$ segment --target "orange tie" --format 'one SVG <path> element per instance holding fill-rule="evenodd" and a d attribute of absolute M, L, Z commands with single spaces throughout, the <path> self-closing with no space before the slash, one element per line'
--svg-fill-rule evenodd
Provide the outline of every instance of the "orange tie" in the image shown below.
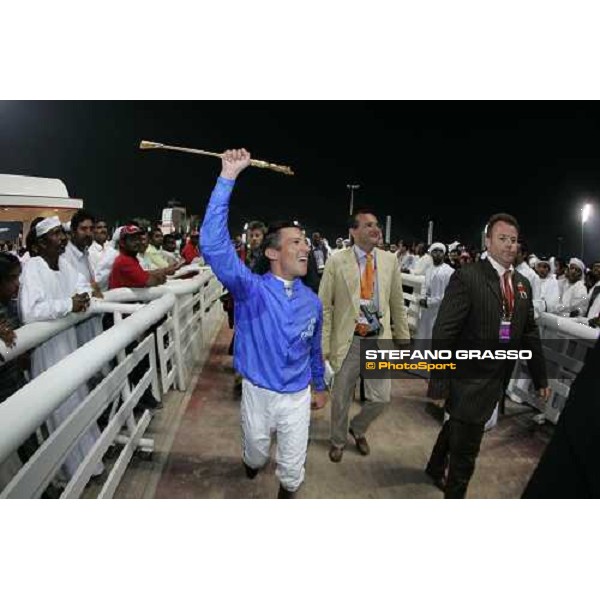
<path fill-rule="evenodd" d="M 363 273 L 361 277 L 361 299 L 368 300 L 372 299 L 373 295 L 374 283 L 374 271 L 373 256 L 370 252 L 366 256 L 366 265 Z"/>

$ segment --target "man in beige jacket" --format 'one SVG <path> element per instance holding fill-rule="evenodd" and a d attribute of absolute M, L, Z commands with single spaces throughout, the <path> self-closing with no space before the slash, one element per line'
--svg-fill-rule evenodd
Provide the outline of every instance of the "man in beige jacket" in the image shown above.
<path fill-rule="evenodd" d="M 366 437 L 367 428 L 383 411 L 390 399 L 391 379 L 365 379 L 366 400 L 361 410 L 352 420 L 348 429 L 349 410 L 353 400 L 355 387 L 360 375 L 360 339 L 372 337 L 398 340 L 407 343 L 410 337 L 403 297 L 401 274 L 395 255 L 376 248 L 381 231 L 376 216 L 366 210 L 360 210 L 352 217 L 350 225 L 354 246 L 334 254 L 327 262 L 320 286 L 319 293 L 323 306 L 323 357 L 330 362 L 335 375 L 331 398 L 331 444 L 329 455 L 332 462 L 341 462 L 348 432 L 354 438 L 358 451 L 363 455 L 368 455 L 370 450 Z"/>

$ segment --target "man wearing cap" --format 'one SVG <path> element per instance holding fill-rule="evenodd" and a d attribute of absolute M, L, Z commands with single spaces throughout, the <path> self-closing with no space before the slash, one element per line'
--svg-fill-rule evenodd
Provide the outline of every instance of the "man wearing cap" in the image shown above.
<path fill-rule="evenodd" d="M 230 240 L 227 225 L 230 197 L 238 175 L 250 165 L 250 155 L 245 149 L 224 151 L 221 172 L 207 207 L 202 227 L 203 254 L 217 277 L 234 297 L 236 330 L 234 353 L 234 369 L 243 375 L 241 412 L 243 464 L 248 478 L 254 479 L 270 459 L 271 435 L 277 433 L 276 474 L 280 482 L 278 498 L 293 498 L 304 479 L 311 405 L 311 382 L 315 389 L 313 406 L 320 409 L 327 400 L 320 340 L 322 317 L 322 309 L 318 297 L 299 280 L 306 273 L 309 248 L 299 226 L 290 221 L 271 226 L 265 235 L 264 252 L 270 264 L 270 271 L 262 276 L 251 272 L 238 257 Z"/>
<path fill-rule="evenodd" d="M 84 312 L 89 306 L 91 289 L 89 283 L 70 266 L 63 256 L 67 243 L 67 239 L 58 217 L 52 217 L 41 220 L 35 227 L 36 242 L 39 255 L 30 259 L 22 275 L 19 296 L 19 308 L 24 323 L 59 319 L 73 312 Z M 35 377 L 78 349 L 78 344 L 75 329 L 71 327 L 48 340 L 33 350 L 31 374 Z M 73 475 L 100 435 L 99 427 L 94 423 L 77 443 L 64 463 L 61 475 L 66 481 Z M 57 429 L 83 401 L 88 393 L 87 386 L 84 385 L 73 393 L 48 419 L 47 424 L 51 432 Z M 100 474 L 104 468 L 100 462 L 96 467 L 95 474 Z"/>
<path fill-rule="evenodd" d="M 431 340 L 433 328 L 446 288 L 454 271 L 449 265 L 444 262 L 444 258 L 446 253 L 446 248 L 444 244 L 438 242 L 431 245 L 429 249 L 429 253 L 432 259 L 433 265 L 431 269 L 427 271 L 425 276 L 423 297 L 419 300 L 419 304 L 422 309 L 417 332 L 415 338 L 423 340 Z M 431 345 L 427 343 L 427 348 Z"/>
<path fill-rule="evenodd" d="M 566 274 L 566 281 L 563 287 L 559 305 L 554 312 L 564 317 L 576 317 L 585 315 L 588 307 L 588 293 L 584 281 L 585 265 L 579 258 L 571 258 L 568 264 L 568 268 Z"/>
<path fill-rule="evenodd" d="M 119 244 L 120 252 L 113 264 L 108 283 L 109 289 L 124 287 L 134 288 L 151 287 L 165 283 L 167 274 L 173 274 L 176 266 L 149 271 L 143 269 L 137 257 L 141 249 L 143 231 L 135 225 L 128 225 L 121 228 L 119 236 Z"/>
<path fill-rule="evenodd" d="M 550 260 L 545 257 L 541 257 L 536 260 L 534 266 L 535 270 L 540 279 L 540 298 L 543 302 L 544 306 L 543 310 L 546 312 L 554 312 L 558 307 L 560 299 L 560 293 L 558 281 L 551 272 L 551 267 Z"/>
<path fill-rule="evenodd" d="M 323 307 L 323 353 L 335 374 L 332 392 L 331 415 L 331 432 L 329 457 L 332 462 L 340 463 L 350 433 L 360 454 L 365 456 L 371 453 L 366 436 L 367 430 L 390 402 L 391 379 L 365 379 L 365 400 L 359 413 L 349 422 L 349 413 L 354 397 L 355 386 L 360 376 L 360 340 L 368 338 L 394 339 L 403 344 L 407 343 L 410 337 L 403 297 L 401 272 L 395 255 L 376 247 L 382 231 L 372 211 L 364 209 L 355 212 L 348 225 L 355 245 L 332 256 L 326 264 L 319 292 Z"/>

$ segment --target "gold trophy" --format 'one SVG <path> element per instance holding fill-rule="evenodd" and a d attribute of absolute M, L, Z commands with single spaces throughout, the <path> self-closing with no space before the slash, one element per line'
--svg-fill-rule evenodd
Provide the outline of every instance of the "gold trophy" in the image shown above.
<path fill-rule="evenodd" d="M 167 145 L 155 142 L 142 140 L 140 143 L 139 149 L 155 149 L 170 150 L 220 158 L 222 158 L 223 154 L 204 150 Z M 284 166 L 256 159 L 251 159 L 250 164 L 252 166 L 265 169 L 269 169 L 287 175 L 294 175 L 294 173 L 289 166 Z"/>

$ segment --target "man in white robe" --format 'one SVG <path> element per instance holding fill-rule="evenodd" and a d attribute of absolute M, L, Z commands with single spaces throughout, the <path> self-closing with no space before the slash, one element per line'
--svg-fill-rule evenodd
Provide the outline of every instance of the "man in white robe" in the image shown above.
<path fill-rule="evenodd" d="M 425 273 L 424 292 L 423 297 L 418 301 L 422 309 L 417 331 L 416 338 L 430 341 L 437 314 L 447 286 L 454 271 L 449 265 L 444 262 L 446 251 L 444 244 L 437 242 L 430 246 L 429 251 L 432 261 L 432 268 Z"/>
<path fill-rule="evenodd" d="M 49 217 L 36 225 L 36 233 L 39 250 L 39 256 L 31 258 L 22 275 L 19 294 L 19 306 L 23 323 L 52 320 L 67 316 L 69 313 L 85 311 L 89 305 L 89 286 L 65 260 L 62 256 L 67 243 L 67 238 L 57 217 Z M 78 349 L 78 345 L 75 328 L 69 328 L 43 343 L 33 351 L 31 359 L 31 376 L 36 377 Z M 65 460 L 59 476 L 68 481 L 74 474 L 101 434 L 95 422 L 81 437 Z M 47 420 L 48 427 L 51 432 L 57 429 L 85 399 L 88 393 L 87 386 L 82 386 L 66 399 L 63 403 Z M 97 475 L 103 472 L 103 464 L 99 462 L 94 474 Z"/>
<path fill-rule="evenodd" d="M 551 264 L 549 260 L 543 257 L 536 260 L 534 267 L 536 272 L 540 279 L 540 297 L 544 304 L 544 312 L 554 312 L 558 307 L 560 300 L 560 295 L 559 284 L 555 277 L 551 272 Z"/>
<path fill-rule="evenodd" d="M 96 282 L 94 272 L 90 262 L 89 249 L 93 241 L 94 221 L 93 215 L 80 208 L 73 216 L 71 220 L 71 238 L 67 245 L 63 256 L 65 261 L 75 270 L 86 283 L 92 291 L 94 296 L 101 297 L 102 295 Z M 75 329 L 80 347 L 103 332 L 102 316 L 95 316 L 77 325 Z"/>
<path fill-rule="evenodd" d="M 414 339 L 413 350 L 418 351 L 430 350 L 433 329 L 441 302 L 444 296 L 445 290 L 454 271 L 444 260 L 446 249 L 444 244 L 438 242 L 431 245 L 428 252 L 432 260 L 432 267 L 426 272 L 420 300 L 421 313 Z M 429 372 L 421 370 L 417 370 L 413 373 L 422 378 L 429 378 Z M 415 363 L 422 362 L 419 358 L 415 358 Z"/>
<path fill-rule="evenodd" d="M 400 248 L 397 255 L 401 270 L 404 273 L 409 273 L 411 269 L 415 267 L 416 257 L 412 252 L 410 247 L 408 243 L 404 242 L 400 243 Z"/>
<path fill-rule="evenodd" d="M 331 251 L 331 255 L 334 255 L 339 252 L 345 249 L 344 242 L 345 241 L 341 238 L 337 238 L 336 241 L 336 247 Z"/>
<path fill-rule="evenodd" d="M 118 227 L 115 231 L 111 240 L 111 244 L 104 252 L 95 271 L 96 281 L 101 291 L 105 291 L 108 290 L 108 284 L 111 271 L 114 263 L 119 254 L 119 243 L 122 227 Z"/>
<path fill-rule="evenodd" d="M 89 248 L 89 261 L 93 271 L 94 276 L 101 260 L 106 253 L 107 249 L 111 247 L 111 243 L 108 239 L 108 229 L 106 221 L 100 219 L 95 222 L 94 227 L 94 235 L 93 233 L 94 240 Z"/>
<path fill-rule="evenodd" d="M 600 260 L 593 263 L 591 271 L 592 278 L 595 283 L 589 291 L 589 306 L 587 310 L 586 317 L 588 320 L 588 324 L 593 327 L 600 327 Z"/>
<path fill-rule="evenodd" d="M 588 307 L 588 293 L 584 281 L 585 265 L 579 258 L 571 258 L 567 269 L 565 286 L 563 286 L 559 305 L 554 312 L 564 317 L 577 317 L 585 315 Z"/>
<path fill-rule="evenodd" d="M 416 255 L 417 257 L 414 264 L 414 267 L 410 269 L 410 274 L 415 275 L 425 275 L 432 268 L 433 264 L 432 258 L 429 253 L 425 251 L 425 244 L 421 242 L 417 245 L 416 250 Z"/>
<path fill-rule="evenodd" d="M 517 252 L 515 262 L 515 270 L 521 274 L 529 280 L 532 290 L 532 297 L 534 309 L 534 315 L 537 320 L 545 307 L 541 299 L 541 283 L 540 278 L 534 270 L 529 266 L 525 260 L 527 254 L 527 250 L 523 243 L 519 242 L 517 246 Z"/>

